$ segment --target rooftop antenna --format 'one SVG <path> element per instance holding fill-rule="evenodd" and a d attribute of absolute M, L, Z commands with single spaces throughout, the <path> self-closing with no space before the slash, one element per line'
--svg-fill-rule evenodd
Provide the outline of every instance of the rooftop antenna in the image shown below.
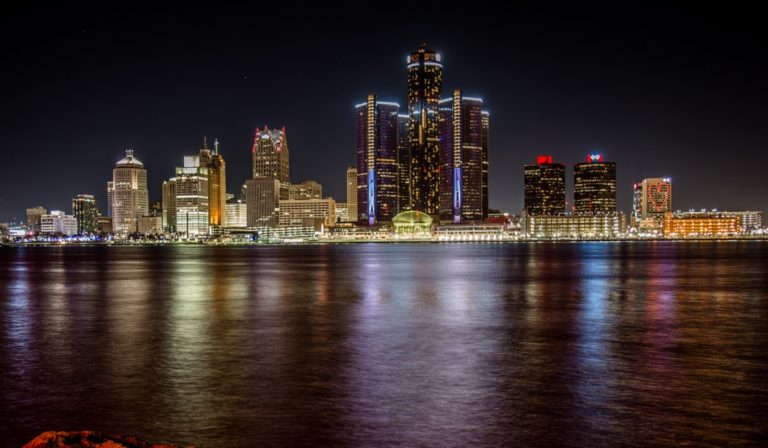
<path fill-rule="evenodd" d="M 218 155 L 219 147 L 219 142 L 217 138 L 215 138 L 214 143 L 214 154 L 217 155 Z"/>
<path fill-rule="evenodd" d="M 208 149 L 207 142 L 207 136 L 204 136 L 203 139 L 203 149 Z"/>

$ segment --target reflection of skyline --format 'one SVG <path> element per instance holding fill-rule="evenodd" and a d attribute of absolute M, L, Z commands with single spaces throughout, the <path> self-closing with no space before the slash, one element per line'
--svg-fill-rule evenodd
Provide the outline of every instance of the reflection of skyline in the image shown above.
<path fill-rule="evenodd" d="M 31 249 L 1 253 L 0 292 L 8 298 L 0 304 L 2 398 L 0 429 L 24 437 L 31 418 L 48 428 L 77 427 L 88 421 L 104 430 L 212 445 L 222 440 L 241 446 L 255 440 L 262 444 L 391 445 L 427 445 L 436 440 L 449 440 L 458 445 L 597 445 L 617 440 L 627 445 L 704 441 L 716 446 L 751 439 L 764 396 L 765 327 L 768 305 L 763 299 L 768 266 L 759 262 L 768 252 L 761 245 L 590 244 L 458 245 L 385 245 L 230 248 L 208 247 Z M 718 262 L 717 270 L 701 260 L 705 252 Z"/>

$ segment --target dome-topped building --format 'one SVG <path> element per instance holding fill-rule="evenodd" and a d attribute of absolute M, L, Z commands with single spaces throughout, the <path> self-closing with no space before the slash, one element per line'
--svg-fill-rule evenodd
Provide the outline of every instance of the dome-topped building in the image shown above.
<path fill-rule="evenodd" d="M 107 188 L 108 196 L 108 213 L 112 220 L 115 233 L 132 233 L 137 231 L 138 218 L 149 213 L 147 177 L 147 172 L 142 162 L 135 157 L 132 150 L 128 149 L 124 158 L 119 160 L 113 170 L 112 180 L 108 182 Z"/>
<path fill-rule="evenodd" d="M 133 150 L 130 149 L 126 150 L 126 155 L 127 156 L 117 162 L 115 166 L 131 166 L 144 167 L 143 163 L 139 160 L 133 155 Z"/>
<path fill-rule="evenodd" d="M 411 210 L 409 211 L 401 212 L 392 219 L 392 222 L 395 232 L 399 234 L 413 234 L 430 233 L 433 222 L 433 218 L 429 215 L 419 211 Z"/>

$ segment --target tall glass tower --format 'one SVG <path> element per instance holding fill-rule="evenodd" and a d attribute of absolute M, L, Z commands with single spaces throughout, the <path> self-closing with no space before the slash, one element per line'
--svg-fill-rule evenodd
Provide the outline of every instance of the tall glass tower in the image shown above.
<path fill-rule="evenodd" d="M 443 99 L 440 103 L 440 121 L 439 208 L 441 221 L 451 221 L 455 223 L 470 221 L 481 221 L 483 216 L 483 128 L 482 99 L 464 96 L 461 90 L 456 89 L 451 98 Z"/>
<path fill-rule="evenodd" d="M 443 67 L 440 54 L 423 45 L 407 58 L 408 86 L 409 142 L 411 150 L 411 208 L 431 215 L 439 215 L 439 116 L 438 105 L 442 91 Z"/>
<path fill-rule="evenodd" d="M 574 213 L 581 215 L 595 215 L 617 213 L 616 198 L 616 164 L 612 162 L 604 162 L 602 154 L 590 154 L 585 163 L 577 163 L 574 168 Z"/>
<path fill-rule="evenodd" d="M 357 189 L 358 193 L 357 208 L 357 221 L 370 225 L 385 221 L 390 221 L 398 212 L 398 141 L 397 134 L 398 128 L 397 117 L 400 106 L 396 103 L 379 101 L 375 95 L 368 95 L 367 101 L 356 106 L 357 150 Z"/>
<path fill-rule="evenodd" d="M 252 148 L 253 178 L 265 177 L 272 179 L 276 179 L 281 182 L 290 182 L 289 169 L 289 154 L 286 136 L 286 132 L 284 127 L 280 130 L 275 129 L 271 130 L 265 125 L 264 130 L 256 129 Z"/>

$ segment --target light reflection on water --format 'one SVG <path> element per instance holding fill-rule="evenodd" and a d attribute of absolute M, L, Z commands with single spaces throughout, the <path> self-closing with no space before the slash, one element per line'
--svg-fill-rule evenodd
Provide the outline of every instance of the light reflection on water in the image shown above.
<path fill-rule="evenodd" d="M 237 248 L 181 247 L 8 248 L 0 250 L 0 374 L 0 433 L 8 446 L 16 446 L 43 430 L 87 428 L 211 446 L 290 445 L 450 446 L 489 445 L 555 446 L 756 445 L 763 434 L 768 402 L 768 245 L 760 243 L 701 243 L 642 243 L 391 245 L 372 244 Z"/>

